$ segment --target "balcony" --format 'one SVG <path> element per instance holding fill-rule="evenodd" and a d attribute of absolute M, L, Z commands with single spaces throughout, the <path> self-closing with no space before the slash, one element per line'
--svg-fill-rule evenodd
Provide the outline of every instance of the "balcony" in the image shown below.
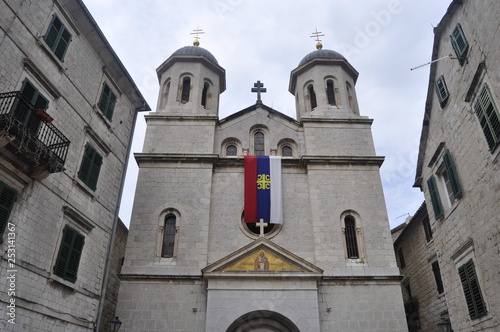
<path fill-rule="evenodd" d="M 63 171 L 70 141 L 50 122 L 53 120 L 44 110 L 37 110 L 23 97 L 19 91 L 0 93 L 0 153 L 2 157 L 10 162 L 17 168 L 35 180 L 39 180 L 47 177 L 50 173 L 54 173 Z"/>

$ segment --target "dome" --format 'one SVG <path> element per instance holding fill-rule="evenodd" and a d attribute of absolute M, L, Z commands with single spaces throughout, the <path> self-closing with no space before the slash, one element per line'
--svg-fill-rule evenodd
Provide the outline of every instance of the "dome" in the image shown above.
<path fill-rule="evenodd" d="M 172 54 L 172 56 L 179 55 L 191 55 L 202 56 L 204 57 L 211 62 L 218 65 L 218 62 L 214 56 L 207 50 L 203 48 L 195 46 L 186 46 L 179 49 Z"/>
<path fill-rule="evenodd" d="M 308 54 L 301 60 L 298 66 L 300 66 L 314 59 L 320 58 L 325 59 L 346 59 L 341 54 L 335 51 L 326 49 L 319 49 Z"/>

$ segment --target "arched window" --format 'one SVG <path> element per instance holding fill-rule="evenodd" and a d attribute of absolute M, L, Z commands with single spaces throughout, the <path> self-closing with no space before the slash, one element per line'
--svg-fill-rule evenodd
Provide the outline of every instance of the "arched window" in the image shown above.
<path fill-rule="evenodd" d="M 176 235 L 176 215 L 170 214 L 165 217 L 164 227 L 163 240 L 161 255 L 163 257 L 170 258 L 174 256 L 175 241 Z"/>
<path fill-rule="evenodd" d="M 328 80 L 327 83 L 327 94 L 328 104 L 333 106 L 336 105 L 335 95 L 334 90 L 334 84 L 333 80 Z"/>
<path fill-rule="evenodd" d="M 264 134 L 261 132 L 256 132 L 254 135 L 254 155 L 258 156 L 262 156 L 265 155 L 264 152 L 265 148 L 264 147 Z"/>
<path fill-rule="evenodd" d="M 355 220 L 352 216 L 346 216 L 344 220 L 345 226 L 345 235 L 347 251 L 347 255 L 349 259 L 357 259 L 360 257 L 359 254 L 357 239 Z"/>
<path fill-rule="evenodd" d="M 189 102 L 190 94 L 190 89 L 191 81 L 189 77 L 185 77 L 183 80 L 182 87 L 181 102 L 185 102 L 183 103 Z"/>
<path fill-rule="evenodd" d="M 291 147 L 289 146 L 283 146 L 281 150 L 281 153 L 282 157 L 292 157 L 293 155 L 293 151 Z"/>
<path fill-rule="evenodd" d="M 234 145 L 228 145 L 226 148 L 226 156 L 237 156 L 237 147 Z"/>
<path fill-rule="evenodd" d="M 201 106 L 202 105 L 206 110 L 207 108 L 207 100 L 209 87 L 209 83 L 207 82 L 205 82 L 204 85 L 202 92 Z"/>
<path fill-rule="evenodd" d="M 310 99 L 310 103 L 311 109 L 312 110 L 317 107 L 317 103 L 316 96 L 313 85 L 311 83 L 308 87 L 308 91 Z"/>

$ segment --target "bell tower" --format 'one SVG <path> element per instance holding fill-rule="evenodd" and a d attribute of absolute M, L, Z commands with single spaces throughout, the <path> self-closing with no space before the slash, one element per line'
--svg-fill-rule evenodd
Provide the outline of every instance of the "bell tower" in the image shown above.
<path fill-rule="evenodd" d="M 145 118 L 148 125 L 143 152 L 180 153 L 213 153 L 213 142 L 215 126 L 218 119 L 220 94 L 226 90 L 225 71 L 218 63 L 215 57 L 207 50 L 199 46 L 199 34 L 204 33 L 199 28 L 192 34 L 196 35 L 192 46 L 186 46 L 177 50 L 156 69 L 160 86 L 156 112 L 148 114 Z"/>
<path fill-rule="evenodd" d="M 289 91 L 295 96 L 297 117 L 299 121 L 304 118 L 347 118 L 359 116 L 359 110 L 355 91 L 354 87 L 358 76 L 358 72 L 354 68 L 340 53 L 332 50 L 324 49 L 319 37 L 324 35 L 317 31 L 310 37 L 316 37 L 317 44 L 316 45 L 317 50 L 306 55 L 300 62 L 297 68 L 292 71 L 290 76 Z"/>

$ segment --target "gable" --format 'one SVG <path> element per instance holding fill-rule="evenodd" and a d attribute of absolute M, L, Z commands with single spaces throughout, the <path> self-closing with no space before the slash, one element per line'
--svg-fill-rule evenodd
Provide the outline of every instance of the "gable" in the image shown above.
<path fill-rule="evenodd" d="M 225 275 L 234 277 L 236 275 L 246 276 L 255 275 L 264 275 L 269 278 L 269 274 L 281 276 L 285 275 L 290 276 L 299 276 L 320 277 L 323 272 L 321 269 L 281 247 L 277 245 L 265 238 L 260 238 L 246 246 L 210 265 L 202 270 L 204 276 L 207 277 L 215 276 L 220 277 Z"/>

